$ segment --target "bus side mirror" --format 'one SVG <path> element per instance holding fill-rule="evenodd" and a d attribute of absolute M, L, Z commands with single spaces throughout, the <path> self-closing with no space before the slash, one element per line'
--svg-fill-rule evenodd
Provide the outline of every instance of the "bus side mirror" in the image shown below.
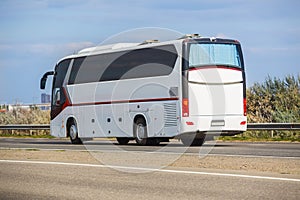
<path fill-rule="evenodd" d="M 48 71 L 50 72 L 46 72 L 43 76 L 40 81 L 40 89 L 45 89 L 46 84 L 47 80 L 47 77 L 50 75 L 54 75 L 54 71 Z"/>
<path fill-rule="evenodd" d="M 40 85 L 40 89 L 45 89 L 47 78 L 48 77 L 42 77 L 41 80 Z"/>

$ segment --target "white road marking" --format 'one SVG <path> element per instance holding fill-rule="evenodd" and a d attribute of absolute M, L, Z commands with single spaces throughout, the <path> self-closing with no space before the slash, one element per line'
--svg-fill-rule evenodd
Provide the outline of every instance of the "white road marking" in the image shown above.
<path fill-rule="evenodd" d="M 35 161 L 15 160 L 0 160 L 0 162 L 5 163 L 16 163 L 31 164 L 35 164 L 56 165 L 77 166 L 88 167 L 105 168 L 124 169 L 131 170 L 146 171 L 157 172 L 174 173 L 185 174 L 206 175 L 214 176 L 233 177 L 242 178 L 259 179 L 270 180 L 283 181 L 300 182 L 300 179 L 286 178 L 275 177 L 265 176 L 257 176 L 238 174 L 218 173 L 209 172 L 193 171 L 176 170 L 166 169 L 145 168 L 139 167 L 118 166 L 110 165 L 89 164 L 75 163 L 56 162 L 40 161 Z"/>

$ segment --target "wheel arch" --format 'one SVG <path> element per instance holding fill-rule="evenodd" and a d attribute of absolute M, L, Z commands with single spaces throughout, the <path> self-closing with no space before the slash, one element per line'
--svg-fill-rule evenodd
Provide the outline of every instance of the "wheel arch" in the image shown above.
<path fill-rule="evenodd" d="M 77 125 L 78 133 L 78 136 L 80 132 L 79 130 L 78 121 L 76 117 L 72 115 L 70 117 L 69 115 L 66 119 L 65 124 L 66 137 L 70 137 L 69 128 L 74 121 Z"/>
<path fill-rule="evenodd" d="M 145 114 L 141 113 L 139 113 L 134 116 L 133 125 L 133 130 L 134 132 L 134 127 L 137 120 L 137 119 L 141 118 L 145 120 L 147 132 L 149 131 L 149 127 L 147 126 L 148 124 L 148 120 Z M 134 134 L 133 136 L 135 137 Z"/>

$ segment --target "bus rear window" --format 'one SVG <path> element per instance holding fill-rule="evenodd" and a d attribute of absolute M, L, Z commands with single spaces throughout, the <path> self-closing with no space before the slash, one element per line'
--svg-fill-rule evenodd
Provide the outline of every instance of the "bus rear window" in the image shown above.
<path fill-rule="evenodd" d="M 189 67 L 191 68 L 204 66 L 211 65 L 220 65 L 231 66 L 241 68 L 241 63 L 240 56 L 237 45 L 235 44 L 231 44 L 225 43 L 227 44 L 213 43 L 192 43 L 191 45 L 190 43 L 189 58 Z"/>

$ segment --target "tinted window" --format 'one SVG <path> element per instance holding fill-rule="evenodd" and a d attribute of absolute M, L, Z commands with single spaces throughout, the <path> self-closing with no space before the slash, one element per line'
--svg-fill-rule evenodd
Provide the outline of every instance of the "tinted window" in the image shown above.
<path fill-rule="evenodd" d="M 109 66 L 104 72 L 100 80 L 101 81 L 116 80 L 123 79 L 138 78 L 145 77 L 160 76 L 167 75 L 171 73 L 174 67 L 177 58 L 177 54 L 174 46 L 165 46 L 158 48 L 150 48 L 134 50 L 126 53 L 118 58 L 113 62 Z"/>
<path fill-rule="evenodd" d="M 58 87 L 59 89 L 62 85 L 64 81 L 66 73 L 68 69 L 69 63 L 70 65 L 70 60 L 65 60 L 61 62 L 55 67 L 55 73 L 53 81 L 54 83 L 53 87 Z"/>
<path fill-rule="evenodd" d="M 70 62 L 70 60 L 65 60 L 61 62 L 55 67 L 55 72 L 53 80 L 52 95 L 52 100 L 51 115 L 51 119 L 53 119 L 61 112 L 62 108 L 62 106 L 65 102 L 66 98 L 62 89 L 63 84 Z"/>
<path fill-rule="evenodd" d="M 120 52 L 109 54 L 105 54 L 75 59 L 74 65 L 73 65 L 70 77 L 69 84 L 84 83 L 91 82 L 116 80 L 138 78 L 158 76 L 162 76 L 167 75 L 171 73 L 174 67 L 176 60 L 178 56 L 175 47 L 172 45 L 159 46 L 161 47 L 140 49 L 129 51 Z"/>
<path fill-rule="evenodd" d="M 79 70 L 82 64 L 86 57 L 82 57 L 80 58 L 76 58 L 73 63 L 72 69 L 70 75 L 69 81 L 68 84 L 74 84 Z"/>

